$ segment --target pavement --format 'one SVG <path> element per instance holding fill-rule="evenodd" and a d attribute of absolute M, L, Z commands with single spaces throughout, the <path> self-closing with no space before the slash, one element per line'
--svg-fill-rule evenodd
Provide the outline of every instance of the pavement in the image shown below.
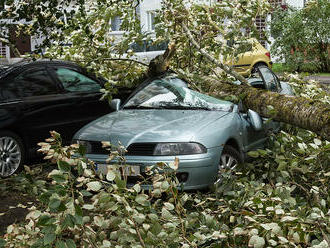
<path fill-rule="evenodd" d="M 314 80 L 320 82 L 322 87 L 324 88 L 327 93 L 330 93 L 330 76 L 319 76 L 311 75 L 313 76 L 308 76 L 303 79 L 306 80 Z"/>
<path fill-rule="evenodd" d="M 313 76 L 308 76 L 303 79 L 308 80 L 313 80 L 318 81 L 323 84 L 330 84 L 330 76 L 317 76 L 311 75 Z"/>

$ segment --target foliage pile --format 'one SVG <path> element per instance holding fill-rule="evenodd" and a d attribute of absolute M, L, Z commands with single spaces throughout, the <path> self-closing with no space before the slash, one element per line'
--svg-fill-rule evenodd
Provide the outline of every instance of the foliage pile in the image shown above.
<path fill-rule="evenodd" d="M 51 138 L 41 144 L 41 151 L 45 153 L 47 159 L 57 163 L 58 168 L 50 172 L 42 187 L 36 187 L 41 207 L 32 207 L 26 218 L 26 223 L 10 225 L 4 238 L 6 242 L 5 247 L 181 247 L 313 247 L 317 248 L 328 247 L 330 243 L 330 198 L 329 194 L 330 176 L 329 166 L 330 156 L 330 143 L 319 139 L 311 132 L 287 126 L 284 131 L 272 136 L 270 144 L 267 149 L 250 152 L 253 161 L 242 165 L 234 174 L 224 174 L 222 182 L 211 192 L 190 193 L 179 191 L 180 186 L 175 177 L 175 170 L 181 165 L 176 161 L 169 165 L 159 163 L 150 169 L 150 179 L 154 189 L 146 190 L 139 184 L 126 189 L 126 179 L 122 177 L 118 170 L 118 166 L 125 166 L 125 159 L 122 155 L 123 147 L 109 148 L 111 164 L 107 175 L 96 174 L 95 164 L 84 156 L 84 148 L 76 145 L 62 148 L 60 135 L 54 132 Z M 304 94 L 314 99 L 329 102 L 328 95 L 324 94 L 316 84 L 303 82 L 295 75 L 289 78 L 297 94 Z M 72 156 L 79 153 L 82 157 Z M 103 142 L 104 147 L 110 145 Z"/>

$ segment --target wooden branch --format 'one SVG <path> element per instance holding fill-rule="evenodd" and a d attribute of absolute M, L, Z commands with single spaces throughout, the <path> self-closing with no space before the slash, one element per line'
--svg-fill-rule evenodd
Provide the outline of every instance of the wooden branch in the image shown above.
<path fill-rule="evenodd" d="M 102 61 L 106 60 L 113 61 L 125 61 L 137 63 L 142 65 L 148 67 L 149 65 L 140 61 L 132 59 L 126 58 L 98 58 L 91 60 L 94 61 Z M 86 62 L 90 60 L 88 60 L 75 60 L 75 62 Z"/>
<path fill-rule="evenodd" d="M 200 46 L 194 38 L 191 32 L 186 25 L 182 22 L 181 25 L 183 29 L 186 33 L 189 39 L 194 46 L 201 54 L 205 56 L 208 60 L 216 65 L 227 73 L 233 76 L 238 80 L 242 82 L 243 84 L 248 85 L 249 85 L 248 81 L 242 76 L 233 70 L 232 69 L 230 66 L 223 64 L 216 59 L 211 55 L 204 49 L 200 47 Z"/>
<path fill-rule="evenodd" d="M 150 61 L 148 70 L 147 75 L 150 77 L 152 77 L 160 74 L 168 70 L 169 66 L 170 60 L 174 55 L 176 50 L 174 41 L 173 43 L 172 41 L 168 46 L 164 54 L 159 55 Z"/>
<path fill-rule="evenodd" d="M 127 61 L 137 63 L 142 65 L 148 67 L 149 65 L 145 63 L 134 59 L 124 58 L 104 58 L 101 60 L 105 60 L 118 61 Z"/>

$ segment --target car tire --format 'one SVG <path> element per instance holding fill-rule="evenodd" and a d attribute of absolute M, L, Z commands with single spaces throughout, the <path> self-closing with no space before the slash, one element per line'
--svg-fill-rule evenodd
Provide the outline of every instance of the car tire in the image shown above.
<path fill-rule="evenodd" d="M 260 62 L 259 62 L 255 64 L 252 69 L 251 73 L 257 73 L 258 71 L 258 67 L 263 67 L 264 66 L 268 67 L 267 64 Z"/>
<path fill-rule="evenodd" d="M 22 140 L 19 136 L 14 133 L 10 131 L 0 131 L 0 177 L 8 177 L 12 175 L 16 172 L 18 172 L 22 169 L 22 165 L 24 161 L 25 157 L 25 148 L 23 144 Z"/>
<path fill-rule="evenodd" d="M 220 157 L 220 161 L 219 161 L 217 173 L 218 173 L 216 179 L 215 184 L 218 184 L 220 181 L 221 183 L 221 175 L 223 171 L 233 171 L 237 166 L 243 162 L 241 155 L 235 148 L 229 145 L 225 145 Z"/>

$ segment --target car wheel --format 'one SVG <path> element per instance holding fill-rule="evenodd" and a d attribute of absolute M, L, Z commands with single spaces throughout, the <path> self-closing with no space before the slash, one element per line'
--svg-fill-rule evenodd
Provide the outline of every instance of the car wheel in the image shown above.
<path fill-rule="evenodd" d="M 253 67 L 251 73 L 257 73 L 258 71 L 258 67 L 267 66 L 267 64 L 259 62 L 260 63 L 256 63 Z"/>
<path fill-rule="evenodd" d="M 21 169 L 24 158 L 25 151 L 21 138 L 15 134 L 11 132 L 7 131 L 0 131 L 0 176 L 2 177 L 6 177 L 10 176 Z"/>
<path fill-rule="evenodd" d="M 229 145 L 225 145 L 221 155 L 218 167 L 218 173 L 217 178 L 215 182 L 215 184 L 218 184 L 222 179 L 222 174 L 225 172 L 230 172 L 234 170 L 240 163 L 242 163 L 241 155 L 240 154 L 236 149 Z"/>

